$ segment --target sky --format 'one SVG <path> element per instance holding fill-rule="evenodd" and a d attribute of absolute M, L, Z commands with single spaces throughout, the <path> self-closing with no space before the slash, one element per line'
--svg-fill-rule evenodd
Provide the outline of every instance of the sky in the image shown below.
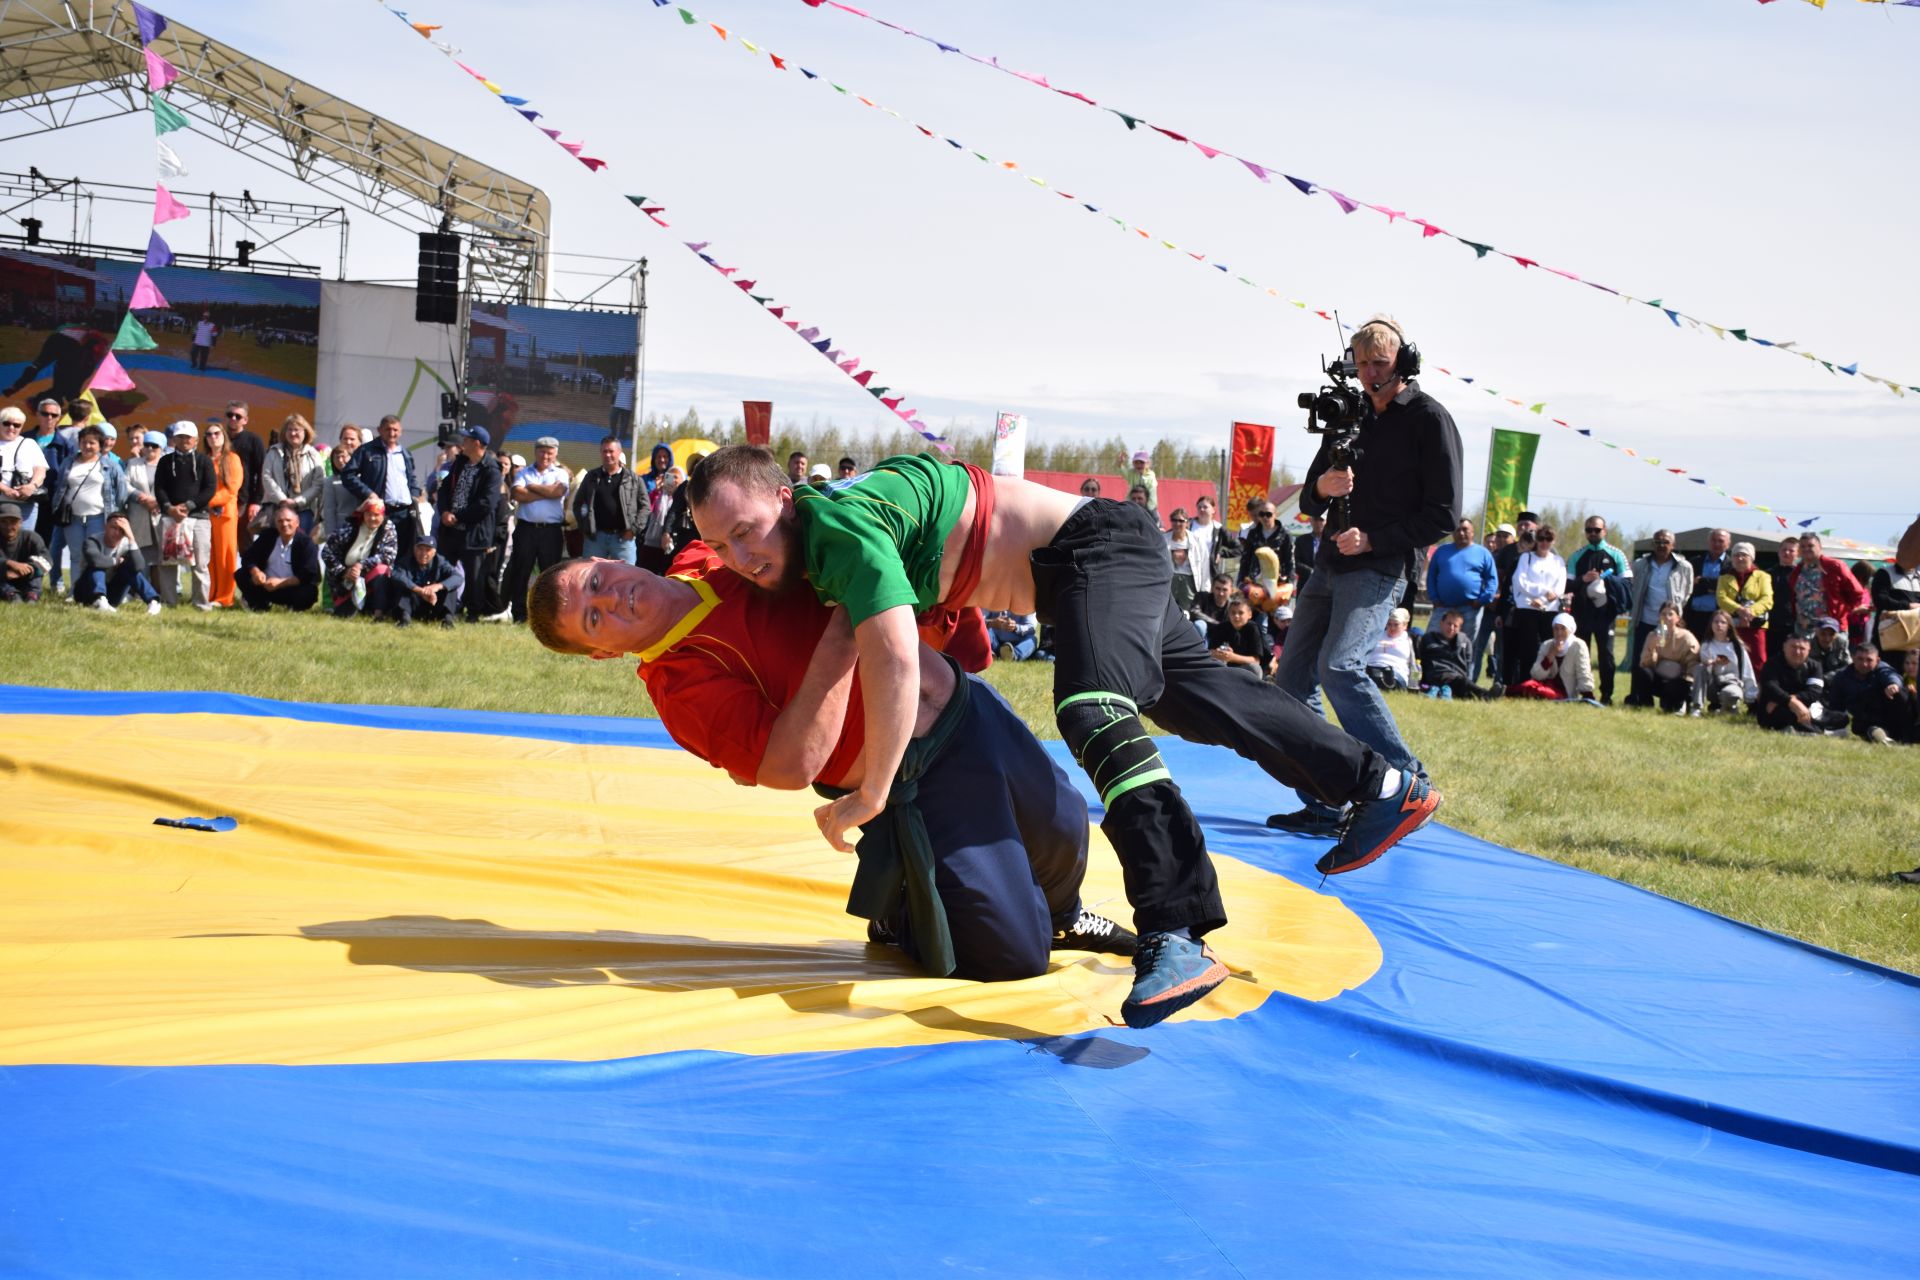
<path fill-rule="evenodd" d="M 643 0 L 529 6 L 500 0 L 414 0 L 407 12 L 609 167 L 597 175 L 572 160 L 372 1 L 176 0 L 161 11 L 548 192 L 556 247 L 561 272 L 617 271 L 621 260 L 650 259 L 646 410 L 732 418 L 741 399 L 772 399 L 776 421 L 830 420 L 857 433 L 897 425 L 865 392 L 682 247 L 693 239 L 870 367 L 938 428 L 985 429 L 999 409 L 1026 413 L 1032 433 L 1224 446 L 1233 419 L 1275 424 L 1279 458 L 1303 470 L 1314 444 L 1294 403 L 1338 345 L 1329 323 L 1121 229 L 1025 180 L 1028 174 L 1352 324 L 1381 311 L 1399 319 L 1428 359 L 1664 463 L 1650 467 L 1438 373 L 1421 379 L 1461 427 L 1469 505 L 1478 505 L 1494 428 L 1541 431 L 1533 498 L 1596 510 L 1629 527 L 1759 526 L 1768 520 L 1663 470 L 1678 465 L 1732 493 L 1858 540 L 1889 543 L 1915 515 L 1920 402 L 1775 352 L 1674 327 L 1658 312 L 1361 211 L 1352 214 L 1095 110 L 856 18 L 794 0 L 714 0 L 685 7 L 731 31 L 727 41 Z M 869 0 L 869 12 L 1251 159 L 1625 291 L 1920 386 L 1919 244 L 1905 232 L 1920 190 L 1906 133 L 1920 10 L 1731 0 L 1379 0 L 1375 3 Z M 136 117 L 0 143 L 0 169 L 139 183 L 150 174 L 150 124 Z M 172 134 L 189 174 L 170 185 L 314 201 L 313 191 L 201 136 Z M 351 208 L 350 278 L 412 277 L 413 236 Z M 97 212 L 96 239 L 144 240 L 138 210 Z M 1021 168 L 1010 174 L 916 132 L 908 120 Z M 739 47 L 740 36 L 824 77 L 811 82 Z M 557 273 L 557 294 L 577 299 L 602 277 Z M 666 207 L 664 231 L 626 204 L 629 193 Z M 828 89 L 827 79 L 901 113 L 902 121 Z M 332 243 L 305 255 L 332 271 Z"/>

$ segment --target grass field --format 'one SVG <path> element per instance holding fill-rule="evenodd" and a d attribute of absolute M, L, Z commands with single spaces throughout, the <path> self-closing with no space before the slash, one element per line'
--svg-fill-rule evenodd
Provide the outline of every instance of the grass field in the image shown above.
<path fill-rule="evenodd" d="M 1920 818 L 1912 794 L 1920 757 L 1913 749 L 1761 733 L 1747 723 L 1529 703 L 1466 704 L 1397 695 L 1390 701 L 1404 734 L 1448 799 L 1442 821 L 1482 838 L 1624 880 L 1731 917 L 1896 968 L 1920 974 L 1920 887 L 1894 882 L 1889 873 L 1920 865 Z M 652 715 L 652 709 L 628 662 L 597 663 L 544 652 L 520 627 L 394 628 L 319 616 L 202 614 L 189 610 L 110 616 L 60 603 L 0 608 L 0 635 L 10 683 L 108 690 L 218 690 L 297 701 L 373 703 L 580 715 Z M 1042 737 L 1054 737 L 1045 664 L 996 665 L 989 676 Z M 1295 806 L 1276 786 L 1268 798 L 1273 809 Z"/>

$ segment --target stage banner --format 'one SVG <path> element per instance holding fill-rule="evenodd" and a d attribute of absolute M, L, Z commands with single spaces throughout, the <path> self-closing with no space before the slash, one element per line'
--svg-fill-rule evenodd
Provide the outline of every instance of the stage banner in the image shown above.
<path fill-rule="evenodd" d="M 743 401 L 744 426 L 746 443 L 762 447 L 768 446 L 770 441 L 772 402 L 762 401 Z"/>
<path fill-rule="evenodd" d="M 1269 493 L 1274 459 L 1274 427 L 1235 421 L 1232 425 L 1230 485 L 1226 509 L 1222 514 L 1229 524 L 1242 519 L 1248 500 L 1255 497 L 1264 497 Z"/>
<path fill-rule="evenodd" d="M 341 282 L 323 282 L 321 288 L 319 387 L 315 425 L 322 448 L 331 448 L 344 424 L 358 424 L 370 440 L 381 417 L 392 413 L 403 419 L 402 445 L 415 453 L 422 477 L 432 470 L 443 393 L 458 391 L 457 349 L 449 348 L 448 326 L 416 322 L 414 288 Z"/>
<path fill-rule="evenodd" d="M 990 474 L 1020 478 L 1025 474 L 1024 462 L 1026 449 L 1027 421 L 1025 415 L 1008 412 L 997 413 Z"/>
<path fill-rule="evenodd" d="M 1516 515 L 1527 506 L 1531 469 L 1540 438 L 1537 434 L 1495 428 L 1492 435 L 1486 486 L 1486 509 L 1483 527 L 1490 529 L 1513 521 Z"/>
<path fill-rule="evenodd" d="M 0 386 L 10 401 L 51 395 L 69 402 L 82 394 L 115 347 L 121 375 L 92 385 L 99 412 L 122 427 L 122 453 L 132 425 L 155 430 L 182 418 L 198 423 L 223 413 L 229 399 L 248 402 L 252 429 L 263 437 L 292 413 L 313 417 L 320 288 L 318 281 L 173 267 L 143 272 L 141 264 L 9 250 L 0 254 Z M 135 323 L 128 329 L 128 305 L 143 274 L 148 274 L 160 304 L 131 313 Z"/>
<path fill-rule="evenodd" d="M 534 307 L 519 304 L 479 303 L 471 307 L 468 354 L 467 421 L 487 428 L 495 442 L 508 442 L 515 452 L 530 454 L 534 440 L 550 436 L 559 442 L 560 459 L 571 470 L 600 466 L 599 444 L 609 433 L 626 442 L 634 429 L 634 374 L 638 347 L 637 322 L 633 313 Z M 631 464 L 644 472 L 653 441 L 639 441 Z"/>

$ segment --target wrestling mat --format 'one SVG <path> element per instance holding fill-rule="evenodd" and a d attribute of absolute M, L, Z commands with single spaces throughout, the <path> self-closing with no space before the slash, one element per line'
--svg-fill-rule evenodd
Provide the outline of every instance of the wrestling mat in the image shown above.
<path fill-rule="evenodd" d="M 1044 977 L 994 986 L 922 977 L 842 911 L 851 865 L 813 831 L 811 796 L 744 789 L 676 748 L 656 722 L 269 703 L 220 695 L 93 694 L 4 687 L 0 853 L 0 1275 L 834 1275 L 952 1270 L 1034 1276 L 1326 1274 L 1914 1275 L 1920 1260 L 1920 987 L 1910 978 L 1750 929 L 1609 881 L 1432 827 L 1368 870 L 1321 886 L 1310 865 L 1325 844 L 1266 832 L 1278 789 L 1235 756 L 1171 741 L 1162 748 L 1208 829 L 1233 923 L 1211 939 L 1236 974 L 1216 995 L 1161 1027 L 1137 1033 L 1112 1025 L 1132 974 L 1124 959 L 1063 952 Z M 1097 831 L 1085 901 L 1125 919 L 1117 866 Z M 227 832 L 153 823 L 222 815 L 238 820 Z"/>

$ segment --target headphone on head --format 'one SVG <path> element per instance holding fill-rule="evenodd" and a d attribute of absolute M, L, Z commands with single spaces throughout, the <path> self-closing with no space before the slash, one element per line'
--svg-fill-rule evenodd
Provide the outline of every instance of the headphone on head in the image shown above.
<path fill-rule="evenodd" d="M 1408 340 L 1399 325 L 1391 319 L 1383 316 L 1377 316 L 1363 324 L 1355 332 L 1355 336 L 1369 327 L 1380 326 L 1393 332 L 1398 340 L 1398 348 L 1392 372 L 1395 377 L 1402 379 L 1411 379 L 1420 373 L 1422 365 L 1421 355 L 1417 346 Z M 1350 343 L 1349 354 L 1353 350 Z"/>

